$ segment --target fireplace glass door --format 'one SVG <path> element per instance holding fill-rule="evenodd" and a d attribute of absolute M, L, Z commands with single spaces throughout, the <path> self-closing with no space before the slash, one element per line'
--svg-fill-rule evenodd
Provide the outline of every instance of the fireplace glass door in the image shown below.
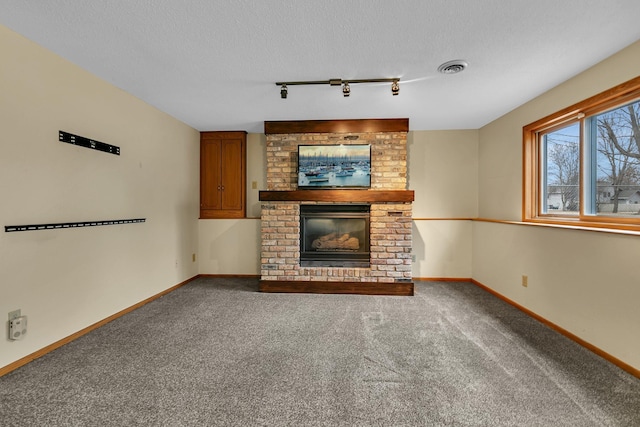
<path fill-rule="evenodd" d="M 301 243 L 300 254 L 301 266 L 359 267 L 369 267 L 370 263 L 369 234 L 369 205 L 301 205 Z"/>

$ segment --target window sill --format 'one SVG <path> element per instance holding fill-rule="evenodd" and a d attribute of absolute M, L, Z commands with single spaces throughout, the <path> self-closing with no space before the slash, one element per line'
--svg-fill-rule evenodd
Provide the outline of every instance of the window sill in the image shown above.
<path fill-rule="evenodd" d="M 499 220 L 483 218 L 476 218 L 474 221 L 499 223 L 517 225 L 534 226 L 551 228 L 575 230 L 615 234 L 640 236 L 640 226 L 624 224 L 607 224 L 586 222 L 554 221 L 539 219 L 533 219 L 522 221 Z"/>

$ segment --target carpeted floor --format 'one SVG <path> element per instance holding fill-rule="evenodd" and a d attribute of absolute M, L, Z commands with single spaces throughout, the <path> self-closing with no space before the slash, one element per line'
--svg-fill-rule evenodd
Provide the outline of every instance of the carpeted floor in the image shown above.
<path fill-rule="evenodd" d="M 201 278 L 5 376 L 0 379 L 0 426 L 499 426 L 640 426 L 640 381 L 475 286 L 467 283 L 417 282 L 415 297 L 284 294 L 258 294 L 256 279 Z"/>

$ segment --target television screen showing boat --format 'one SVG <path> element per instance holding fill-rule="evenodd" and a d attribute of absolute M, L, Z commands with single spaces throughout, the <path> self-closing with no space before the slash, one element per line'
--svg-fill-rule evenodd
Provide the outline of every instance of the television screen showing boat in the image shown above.
<path fill-rule="evenodd" d="M 334 145 L 298 145 L 298 188 L 369 188 L 371 183 L 370 171 L 371 167 L 371 146 L 367 144 L 338 144 Z"/>

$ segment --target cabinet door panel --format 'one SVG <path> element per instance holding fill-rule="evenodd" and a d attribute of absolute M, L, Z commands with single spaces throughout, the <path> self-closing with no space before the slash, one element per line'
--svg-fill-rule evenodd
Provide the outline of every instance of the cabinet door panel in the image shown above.
<path fill-rule="evenodd" d="M 200 218 L 204 219 L 225 218 L 244 218 L 246 214 L 246 132 L 242 131 L 212 131 L 201 133 L 201 159 Z"/>
<path fill-rule="evenodd" d="M 220 141 L 203 141 L 201 145 L 201 209 L 221 209 L 221 204 L 222 183 L 221 178 L 221 145 Z"/>
<path fill-rule="evenodd" d="M 243 182 L 242 177 L 244 173 L 239 166 L 242 164 L 243 153 L 241 140 L 223 140 L 221 149 L 223 162 L 221 166 L 222 174 L 221 180 L 223 188 L 221 201 L 222 209 L 242 209 L 243 205 L 243 199 L 242 195 L 243 187 Z"/>

